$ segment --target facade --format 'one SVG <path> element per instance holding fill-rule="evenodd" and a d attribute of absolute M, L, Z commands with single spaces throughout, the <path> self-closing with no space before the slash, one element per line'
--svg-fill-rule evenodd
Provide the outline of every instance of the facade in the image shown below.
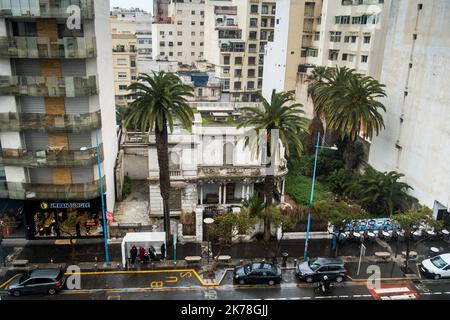
<path fill-rule="evenodd" d="M 164 19 L 168 17 L 168 11 L 170 0 L 153 0 L 153 15 L 155 22 L 159 22 L 164 20 Z"/>
<path fill-rule="evenodd" d="M 172 189 L 169 203 L 172 219 L 172 231 L 185 238 L 198 241 L 202 241 L 202 222 L 204 218 L 219 213 L 225 213 L 240 209 L 242 199 L 247 199 L 255 193 L 263 195 L 263 183 L 266 169 L 262 156 L 258 156 L 255 150 L 245 146 L 244 137 L 248 129 L 237 129 L 231 122 L 240 106 L 227 103 L 192 103 L 197 111 L 191 133 L 178 128 L 169 137 L 169 149 L 171 185 Z M 155 219 L 161 219 L 163 212 L 159 184 L 159 171 L 154 137 L 150 136 L 149 155 L 150 207 L 150 216 Z M 284 180 L 287 173 L 286 163 L 284 156 L 275 160 L 275 171 L 277 190 L 275 197 L 276 201 L 284 202 Z M 189 229 L 183 221 L 183 214 L 190 214 L 194 216 L 195 226 Z M 277 154 L 285 154 L 283 151 Z"/>
<path fill-rule="evenodd" d="M 106 209 L 113 212 L 115 200 L 114 170 L 118 145 L 115 123 L 111 45 L 111 32 L 109 28 L 109 1 L 104 0 L 19 2 L 11 0 L 0 2 L 0 115 L 2 119 L 0 126 L 1 157 L 0 162 L 1 183 L 0 190 L 2 201 L 22 205 L 22 209 L 14 209 L 0 212 L 0 218 L 7 227 L 7 236 L 33 238 L 64 238 L 70 233 L 83 237 L 101 236 L 101 184 L 105 193 Z M 65 11 L 69 5 L 79 5 L 81 14 L 80 25 L 68 23 L 69 14 Z M 68 224 L 68 216 L 75 213 L 80 220 L 78 227 Z"/>
<path fill-rule="evenodd" d="M 273 41 L 275 24 L 276 1 L 264 0 L 233 0 L 225 1 L 211 0 L 206 2 L 205 15 L 205 59 L 216 66 L 216 74 L 222 83 L 223 91 L 230 94 L 231 101 L 256 101 L 256 93 L 262 91 L 262 83 L 264 60 L 264 49 L 269 41 Z"/>
<path fill-rule="evenodd" d="M 181 79 L 183 83 L 189 85 L 193 87 L 194 91 L 193 90 L 194 97 L 188 97 L 189 100 L 194 101 L 221 101 L 221 85 L 219 79 L 217 79 L 214 72 L 183 71 L 180 70 L 177 74 Z"/>
<path fill-rule="evenodd" d="M 204 7 L 205 5 L 203 0 L 194 0 L 188 1 L 181 0 L 179 1 L 172 1 L 168 6 L 168 17 L 158 21 L 156 18 L 152 28 L 153 40 L 153 50 L 155 59 L 164 59 L 172 61 L 176 61 L 187 65 L 191 65 L 197 61 L 204 59 Z"/>
<path fill-rule="evenodd" d="M 279 0 L 277 4 L 276 29 L 274 41 L 267 46 L 264 73 L 264 81 L 263 95 L 268 99 L 274 87 L 277 91 L 286 91 L 295 90 L 298 101 L 306 106 L 307 115 L 312 116 L 312 106 L 307 97 L 307 85 L 305 81 L 309 70 L 314 66 L 326 66 L 330 67 L 343 66 L 355 69 L 359 73 L 372 76 L 376 79 L 380 79 L 390 6 L 391 0 L 346 0 L 342 1 L 326 0 L 307 1 L 303 0 Z"/>
<path fill-rule="evenodd" d="M 449 19 L 450 3 L 444 0 L 422 1 L 415 0 L 411 1 L 401 0 L 392 4 L 381 78 L 381 82 L 387 85 L 387 98 L 383 101 L 387 109 L 385 120 L 386 129 L 373 139 L 368 162 L 378 170 L 385 171 L 395 170 L 405 174 L 404 180 L 415 189 L 410 192 L 423 204 L 434 209 L 435 216 L 441 218 L 444 213 L 450 211 L 450 118 L 449 107 L 450 96 L 447 76 L 450 71 L 450 24 Z"/>
<path fill-rule="evenodd" d="M 116 98 L 116 105 L 125 106 L 133 99 L 125 97 L 128 93 L 127 88 L 132 82 L 136 80 L 138 74 L 137 67 L 137 60 L 142 59 L 148 59 L 152 55 L 151 44 L 151 31 L 152 19 L 151 15 L 144 11 L 137 9 L 129 9 L 114 8 L 111 12 L 111 27 L 113 43 L 112 44 L 115 92 Z"/>

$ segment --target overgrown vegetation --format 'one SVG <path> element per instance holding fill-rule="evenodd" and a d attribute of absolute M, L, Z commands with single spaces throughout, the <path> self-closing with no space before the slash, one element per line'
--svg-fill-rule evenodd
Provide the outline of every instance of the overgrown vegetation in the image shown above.
<path fill-rule="evenodd" d="M 123 199 L 127 197 L 131 192 L 131 180 L 127 174 L 124 178 L 124 180 L 122 192 Z"/>

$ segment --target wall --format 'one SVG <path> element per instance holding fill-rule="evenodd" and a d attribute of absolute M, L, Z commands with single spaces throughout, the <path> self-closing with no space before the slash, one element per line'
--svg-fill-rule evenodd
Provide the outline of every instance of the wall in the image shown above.
<path fill-rule="evenodd" d="M 386 47 L 384 55 L 384 64 L 380 81 L 386 84 L 388 97 L 383 101 L 388 109 L 385 118 L 386 129 L 373 139 L 368 162 L 377 169 L 382 171 L 395 170 L 406 174 L 404 181 L 415 187 L 411 194 L 418 198 L 420 202 L 432 208 L 436 200 L 448 208 L 450 200 L 450 117 L 449 108 L 450 94 L 448 82 L 450 71 L 450 2 L 446 0 L 420 1 L 415 0 L 399 0 L 392 3 Z M 423 10 L 418 12 L 417 3 L 423 3 Z M 413 32 L 418 34 L 417 41 L 413 41 Z M 409 95 L 403 96 L 406 86 Z M 401 150 L 396 148 L 397 139 Z M 413 68 L 408 67 L 411 61 Z M 403 124 L 400 119 L 403 113 Z"/>

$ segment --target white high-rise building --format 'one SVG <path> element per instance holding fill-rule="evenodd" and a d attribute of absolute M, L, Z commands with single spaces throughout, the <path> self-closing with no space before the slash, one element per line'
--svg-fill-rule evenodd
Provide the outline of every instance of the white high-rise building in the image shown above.
<path fill-rule="evenodd" d="M 450 72 L 450 2 L 446 0 L 432 0 L 428 1 L 412 0 L 398 0 L 392 5 L 381 76 L 381 82 L 386 84 L 387 97 L 383 102 L 388 110 L 384 117 L 386 129 L 373 139 L 370 150 L 369 163 L 380 171 L 394 170 L 405 174 L 404 180 L 415 189 L 410 192 L 423 204 L 433 209 L 436 217 L 450 211 L 450 96 L 448 76 Z"/>
<path fill-rule="evenodd" d="M 0 2 L 0 137 L 1 146 L 0 171 L 0 194 L 3 199 L 23 206 L 23 214 L 14 214 L 20 211 L 0 212 L 0 219 L 7 222 L 8 234 L 12 236 L 25 236 L 29 239 L 42 238 L 62 238 L 75 231 L 75 227 L 67 222 L 70 214 L 76 213 L 79 220 L 79 237 L 101 236 L 101 184 L 106 200 L 106 209 L 113 212 L 115 200 L 115 165 L 118 146 L 117 139 L 111 47 L 110 13 L 109 0 L 95 0 L 25 1 L 7 0 Z M 80 21 L 75 20 L 70 23 L 67 7 L 75 5 L 80 7 Z"/>

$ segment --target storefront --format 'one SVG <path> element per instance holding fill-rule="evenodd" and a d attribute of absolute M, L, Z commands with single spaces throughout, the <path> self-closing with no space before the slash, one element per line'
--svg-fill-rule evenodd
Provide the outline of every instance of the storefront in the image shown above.
<path fill-rule="evenodd" d="M 24 209 L 26 217 L 27 227 L 27 239 L 45 239 L 52 238 L 57 239 L 72 238 L 90 238 L 101 237 L 103 234 L 103 227 L 101 203 L 101 197 L 92 200 L 80 201 L 43 201 L 25 201 Z"/>
<path fill-rule="evenodd" d="M 20 200 L 4 199 L 0 199 L 0 222 L 3 226 L 2 230 L 4 238 L 25 238 L 25 227 L 26 223 L 25 220 L 23 207 L 24 205 L 24 201 Z"/>

